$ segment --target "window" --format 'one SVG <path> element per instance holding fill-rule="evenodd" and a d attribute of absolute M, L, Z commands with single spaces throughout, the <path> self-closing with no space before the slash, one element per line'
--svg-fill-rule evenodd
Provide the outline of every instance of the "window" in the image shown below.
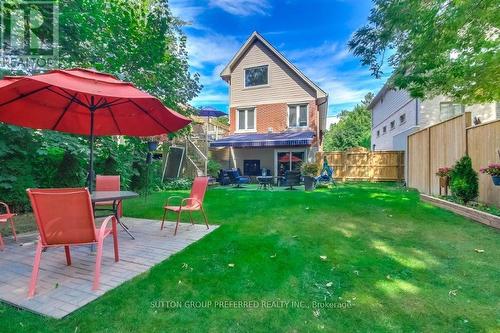
<path fill-rule="evenodd" d="M 266 64 L 265 66 L 261 66 L 250 68 L 245 69 L 245 87 L 251 87 L 263 85 L 267 85 L 268 83 L 268 67 Z"/>
<path fill-rule="evenodd" d="M 251 131 L 255 130 L 255 116 L 256 118 L 255 108 L 250 108 L 246 109 L 238 109 L 237 112 L 237 123 L 238 125 L 237 130 L 240 131 Z"/>
<path fill-rule="evenodd" d="M 290 128 L 297 127 L 307 127 L 308 125 L 308 105 L 306 104 L 302 104 L 298 105 L 289 105 L 289 109 L 288 124 Z"/>
<path fill-rule="evenodd" d="M 464 106 L 460 104 L 449 102 L 444 102 L 440 103 L 440 121 L 443 121 L 453 117 L 462 114 L 464 111 Z"/>
<path fill-rule="evenodd" d="M 377 130 L 377 137 L 381 136 L 380 135 L 380 130 Z"/>
<path fill-rule="evenodd" d="M 384 126 L 383 129 L 383 134 L 386 134 L 387 130 L 386 126 Z"/>
<path fill-rule="evenodd" d="M 395 129 L 395 121 L 394 120 L 390 122 L 390 129 L 393 130 Z"/>
<path fill-rule="evenodd" d="M 399 118 L 400 124 L 401 125 L 405 123 L 406 121 L 406 114 L 401 114 Z"/>

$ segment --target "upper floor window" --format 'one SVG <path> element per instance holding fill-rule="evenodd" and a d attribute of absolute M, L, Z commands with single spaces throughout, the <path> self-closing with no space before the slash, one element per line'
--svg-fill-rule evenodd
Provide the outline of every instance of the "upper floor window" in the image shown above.
<path fill-rule="evenodd" d="M 238 109 L 237 112 L 237 130 L 240 131 L 251 131 L 255 130 L 256 115 L 255 108 L 248 108 L 246 109 Z"/>
<path fill-rule="evenodd" d="M 461 114 L 464 112 L 464 106 L 460 104 L 456 103 L 448 102 L 441 102 L 440 105 L 440 121 L 444 121 L 445 120 Z"/>
<path fill-rule="evenodd" d="M 377 130 L 377 137 L 381 136 L 380 135 L 380 130 Z"/>
<path fill-rule="evenodd" d="M 288 126 L 292 128 L 295 127 L 307 127 L 308 125 L 308 105 L 306 104 L 302 104 L 298 105 L 289 105 L 288 124 Z"/>
<path fill-rule="evenodd" d="M 249 68 L 245 69 L 245 87 L 251 87 L 263 85 L 267 85 L 268 83 L 268 65 L 263 65 L 265 66 L 261 66 Z"/>
<path fill-rule="evenodd" d="M 406 121 L 406 114 L 401 114 L 399 118 L 400 124 L 401 125 L 405 123 Z"/>
<path fill-rule="evenodd" d="M 390 129 L 393 130 L 395 129 L 395 121 L 394 120 L 390 122 Z"/>
<path fill-rule="evenodd" d="M 386 134 L 387 130 L 387 128 L 385 125 L 383 128 L 383 134 Z"/>

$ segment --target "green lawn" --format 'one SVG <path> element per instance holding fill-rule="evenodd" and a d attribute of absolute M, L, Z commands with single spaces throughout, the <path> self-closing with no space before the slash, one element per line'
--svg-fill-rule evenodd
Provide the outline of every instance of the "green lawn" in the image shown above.
<path fill-rule="evenodd" d="M 299 191 L 260 191 L 252 189 L 210 189 L 205 200 L 210 223 L 222 225 L 206 237 L 142 275 L 114 290 L 62 320 L 49 319 L 0 304 L 0 332 L 136 332 L 198 331 L 267 332 L 273 331 L 298 332 L 312 331 L 445 332 L 497 332 L 500 324 L 500 235 L 497 230 L 475 223 L 438 208 L 419 202 L 417 193 L 389 184 L 364 184 L 343 185 L 310 193 Z M 167 196 L 173 194 L 187 195 L 187 192 L 155 193 L 146 201 L 142 198 L 125 203 L 125 215 L 161 219 L 161 205 Z M 249 301 L 253 308 L 222 308 L 221 301 Z M 190 301 L 212 302 L 208 308 L 189 308 Z M 334 308 L 313 309 L 313 303 Z M 277 301 L 290 302 L 287 307 L 279 307 Z M 177 303 L 156 307 L 160 301 Z"/>

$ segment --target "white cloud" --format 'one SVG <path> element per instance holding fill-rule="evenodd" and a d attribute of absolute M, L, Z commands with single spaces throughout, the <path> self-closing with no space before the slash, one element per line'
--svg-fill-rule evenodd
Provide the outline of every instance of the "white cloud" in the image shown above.
<path fill-rule="evenodd" d="M 203 36 L 188 36 L 187 43 L 187 49 L 189 56 L 189 62 L 192 67 L 201 68 L 210 64 L 213 65 L 227 64 L 241 46 L 242 42 L 237 40 L 234 36 L 223 35 L 214 33 L 208 33 Z"/>
<path fill-rule="evenodd" d="M 329 94 L 330 113 L 335 113 L 345 108 L 350 108 L 361 101 L 366 94 L 371 91 L 375 93 L 384 82 L 381 80 L 374 80 L 367 69 L 359 69 L 359 65 L 355 65 L 358 60 L 351 55 L 343 42 L 333 41 L 326 41 L 318 46 L 313 46 L 308 48 L 296 49 L 291 49 L 284 52 L 287 57 L 311 79 Z M 349 62 L 350 67 L 355 69 L 345 70 L 345 62 Z"/>
<path fill-rule="evenodd" d="M 268 11 L 272 8 L 268 0 L 210 0 L 209 4 L 210 6 L 219 8 L 231 14 L 235 15 L 244 16 L 248 16 L 256 14 L 261 15 L 268 15 Z"/>

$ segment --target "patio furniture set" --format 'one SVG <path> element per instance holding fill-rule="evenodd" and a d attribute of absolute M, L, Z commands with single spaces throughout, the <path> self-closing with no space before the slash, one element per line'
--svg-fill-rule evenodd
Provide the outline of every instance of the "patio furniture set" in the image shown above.
<path fill-rule="evenodd" d="M 71 257 L 70 246 L 90 245 L 96 253 L 93 290 L 99 289 L 103 244 L 105 237 L 113 236 L 115 262 L 119 262 L 119 248 L 117 234 L 117 226 L 120 225 L 127 234 L 134 240 L 135 238 L 127 226 L 119 219 L 122 215 L 122 201 L 139 196 L 134 192 L 120 190 L 120 176 L 108 176 L 96 175 L 96 191 L 90 193 L 87 188 L 31 189 L 27 189 L 39 234 L 28 293 L 29 298 L 34 296 L 42 253 L 48 248 L 55 247 L 64 247 L 67 265 L 71 266 Z M 207 217 L 203 207 L 203 202 L 208 184 L 208 177 L 196 177 L 189 198 L 176 197 L 169 197 L 163 207 L 164 214 L 160 228 L 162 231 L 168 210 L 177 213 L 177 218 L 174 235 L 176 236 L 182 212 L 189 212 L 191 224 L 194 224 L 192 211 L 201 211 L 207 230 L 209 226 Z M 14 242 L 17 238 L 13 218 L 17 215 L 10 212 L 9 205 L 1 203 L 6 212 L 0 215 L 0 223 L 10 223 Z M 181 199 L 179 205 L 171 205 L 170 201 L 175 198 Z M 105 218 L 98 228 L 95 223 L 95 218 Z M 0 250 L 4 250 L 4 243 L 0 233 Z M 111 213 L 106 215 L 98 215 L 102 210 Z"/>
<path fill-rule="evenodd" d="M 286 171 L 283 176 L 273 176 L 270 174 L 270 170 L 262 169 L 262 176 L 256 176 L 255 179 L 260 189 L 272 189 L 275 185 L 279 187 L 284 186 L 293 191 L 294 186 L 299 186 L 303 183 L 301 173 L 298 171 Z M 217 182 L 221 185 L 231 185 L 236 188 L 241 188 L 248 184 L 252 183 L 252 177 L 241 175 L 241 171 L 238 169 L 229 169 L 225 170 L 221 169 L 217 178 Z"/>

